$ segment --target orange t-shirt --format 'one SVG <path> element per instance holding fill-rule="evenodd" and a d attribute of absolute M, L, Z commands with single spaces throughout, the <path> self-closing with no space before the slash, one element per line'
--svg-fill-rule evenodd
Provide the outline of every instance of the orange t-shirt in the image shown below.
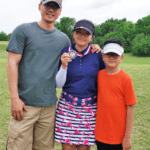
<path fill-rule="evenodd" d="M 112 144 L 121 144 L 125 133 L 126 123 L 127 109 L 126 105 L 132 105 L 137 104 L 137 102 L 133 86 L 131 77 L 121 69 L 120 72 L 114 75 L 109 75 L 106 73 L 106 69 L 102 70 L 98 73 L 98 95 L 97 99 L 98 103 L 96 119 L 95 136 L 96 140 L 99 141 L 103 143 Z"/>

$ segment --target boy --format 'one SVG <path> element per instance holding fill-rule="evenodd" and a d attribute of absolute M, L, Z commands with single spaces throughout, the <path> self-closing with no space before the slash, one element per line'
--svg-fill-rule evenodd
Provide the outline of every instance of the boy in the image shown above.
<path fill-rule="evenodd" d="M 123 61 L 124 55 L 123 57 L 124 47 L 120 40 L 113 39 L 109 39 L 104 42 L 104 44 L 103 59 L 106 65 L 106 69 L 100 71 L 98 75 L 98 104 L 96 120 L 96 124 L 95 135 L 97 142 L 97 149 L 100 150 L 127 150 L 131 149 L 131 136 L 133 124 L 134 116 L 134 105 L 138 103 L 137 102 L 132 82 L 132 80 L 129 75 L 119 68 L 119 64 Z"/>

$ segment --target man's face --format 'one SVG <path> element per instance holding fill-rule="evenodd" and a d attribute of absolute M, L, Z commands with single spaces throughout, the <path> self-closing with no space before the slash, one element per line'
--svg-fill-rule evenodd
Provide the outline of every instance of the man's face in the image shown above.
<path fill-rule="evenodd" d="M 50 23 L 55 23 L 55 19 L 56 21 L 57 19 L 60 15 L 62 10 L 58 5 L 56 2 L 49 2 L 45 4 L 39 4 L 39 11 L 41 11 L 42 20 L 49 24 Z"/>

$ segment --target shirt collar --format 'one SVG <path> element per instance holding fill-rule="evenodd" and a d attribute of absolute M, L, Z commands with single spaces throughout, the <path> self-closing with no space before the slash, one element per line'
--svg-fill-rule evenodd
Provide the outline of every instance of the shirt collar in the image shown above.
<path fill-rule="evenodd" d="M 72 44 L 72 49 L 78 52 L 79 53 L 84 54 L 85 53 L 87 49 L 90 44 L 88 44 L 87 48 L 80 52 L 75 48 L 75 43 Z"/>

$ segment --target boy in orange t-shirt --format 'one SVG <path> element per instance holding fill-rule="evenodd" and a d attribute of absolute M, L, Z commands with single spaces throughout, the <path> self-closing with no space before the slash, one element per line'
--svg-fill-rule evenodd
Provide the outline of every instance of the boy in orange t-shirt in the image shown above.
<path fill-rule="evenodd" d="M 131 149 L 131 135 L 133 126 L 134 114 L 134 105 L 138 103 L 137 102 L 133 86 L 131 77 L 121 69 L 119 67 L 120 62 L 122 62 L 124 57 L 123 54 L 124 50 L 123 45 L 120 40 L 113 39 L 109 39 L 104 42 L 104 44 L 103 59 L 106 65 L 106 69 L 99 71 L 98 78 L 98 104 L 96 120 L 95 135 L 97 142 L 97 149 L 100 150 L 127 150 Z"/>

